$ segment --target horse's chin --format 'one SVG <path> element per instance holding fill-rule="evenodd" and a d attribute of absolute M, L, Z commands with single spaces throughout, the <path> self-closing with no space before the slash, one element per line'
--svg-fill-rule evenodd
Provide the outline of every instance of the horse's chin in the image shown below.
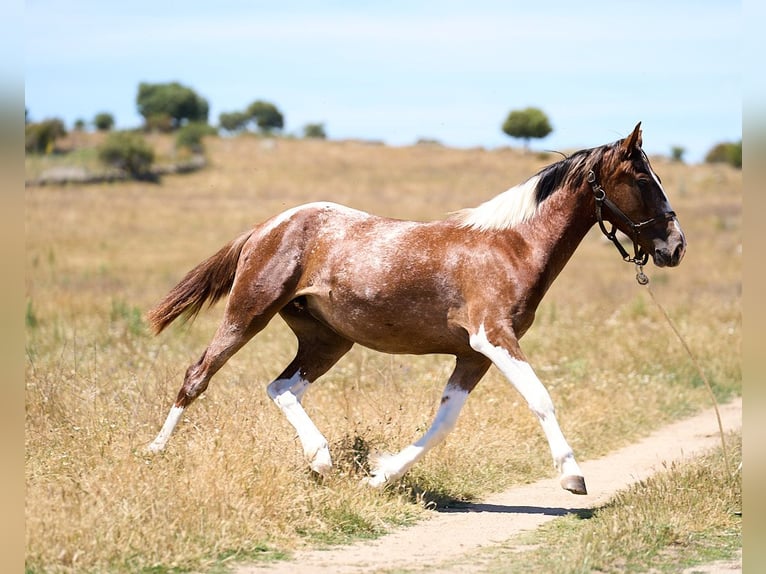
<path fill-rule="evenodd" d="M 656 267 L 673 267 L 678 266 L 683 258 L 684 250 L 678 248 L 672 252 L 667 249 L 655 249 L 652 254 L 653 261 Z"/>

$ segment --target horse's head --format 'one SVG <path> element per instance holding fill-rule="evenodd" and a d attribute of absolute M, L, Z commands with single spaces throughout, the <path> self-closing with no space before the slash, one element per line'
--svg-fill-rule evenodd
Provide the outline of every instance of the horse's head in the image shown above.
<path fill-rule="evenodd" d="M 628 137 L 615 143 L 611 148 L 609 155 L 600 167 L 599 182 L 594 172 L 587 174 L 595 195 L 597 218 L 602 231 L 617 245 L 625 260 L 643 264 L 650 254 L 656 266 L 677 266 L 683 258 L 686 248 L 686 239 L 667 198 L 660 179 L 654 172 L 646 155 L 642 149 L 642 137 L 639 123 Z M 614 226 L 633 240 L 636 255 L 632 259 L 614 238 Z M 613 226 L 611 233 L 606 231 L 602 220 L 608 220 Z"/>

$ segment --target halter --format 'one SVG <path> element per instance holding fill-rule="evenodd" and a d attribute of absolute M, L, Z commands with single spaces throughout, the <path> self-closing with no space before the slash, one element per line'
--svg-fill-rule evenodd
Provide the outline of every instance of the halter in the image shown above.
<path fill-rule="evenodd" d="M 648 283 L 648 278 L 643 274 L 642 267 L 648 262 L 648 255 L 638 243 L 638 238 L 643 230 L 659 222 L 673 219 L 677 216 L 672 210 L 639 223 L 635 223 L 607 197 L 604 189 L 597 183 L 594 171 L 590 170 L 587 175 L 587 181 L 591 185 L 594 195 L 597 222 L 602 232 L 616 247 L 625 262 L 634 263 L 638 269 L 637 279 L 639 283 L 644 284 Z M 616 227 L 613 222 L 610 232 L 606 229 L 602 212 L 604 206 L 625 223 L 629 231 L 628 235 L 633 243 L 635 256 L 631 257 L 616 237 Z"/>

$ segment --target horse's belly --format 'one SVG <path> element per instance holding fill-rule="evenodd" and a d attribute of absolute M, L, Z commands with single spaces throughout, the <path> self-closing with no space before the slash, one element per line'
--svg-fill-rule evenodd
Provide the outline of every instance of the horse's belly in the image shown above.
<path fill-rule="evenodd" d="M 448 321 L 449 309 L 444 308 L 435 301 L 403 301 L 396 303 L 384 300 L 361 300 L 352 297 L 338 298 L 331 293 L 325 297 L 307 297 L 308 308 L 315 317 L 346 338 L 371 349 L 388 353 L 422 354 L 439 353 L 458 354 L 465 351 L 468 346 L 467 336 Z"/>

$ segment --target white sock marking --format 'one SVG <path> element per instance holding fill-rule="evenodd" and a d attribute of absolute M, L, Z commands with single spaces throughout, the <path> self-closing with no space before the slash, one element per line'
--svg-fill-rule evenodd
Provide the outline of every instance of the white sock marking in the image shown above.
<path fill-rule="evenodd" d="M 155 453 L 162 451 L 165 447 L 173 431 L 180 419 L 184 411 L 184 407 L 173 406 L 170 410 L 165 422 L 158 435 L 152 443 L 148 446 L 148 450 Z"/>
<path fill-rule="evenodd" d="M 443 440 L 455 426 L 458 416 L 468 397 L 468 392 L 458 387 L 448 385 L 442 397 L 442 401 L 432 424 L 426 433 L 415 443 L 405 448 L 395 455 L 378 455 L 374 461 L 374 468 L 371 477 L 366 480 L 367 484 L 376 487 L 382 486 L 387 482 L 400 477 L 432 448 Z"/>
<path fill-rule="evenodd" d="M 524 398 L 533 412 L 537 415 L 550 446 L 555 466 L 564 476 L 570 475 L 583 476 L 576 462 L 571 448 L 568 444 L 556 420 L 553 403 L 547 390 L 527 362 L 513 358 L 506 349 L 493 345 L 488 339 L 482 323 L 478 332 L 470 337 L 470 343 L 472 348 L 488 357 L 514 386 Z"/>
<path fill-rule="evenodd" d="M 289 379 L 280 379 L 270 383 L 267 389 L 269 395 L 280 409 L 297 432 L 307 459 L 312 469 L 317 472 L 324 475 L 330 471 L 332 464 L 327 441 L 302 407 L 300 401 L 310 382 L 303 379 L 298 372 Z"/>

